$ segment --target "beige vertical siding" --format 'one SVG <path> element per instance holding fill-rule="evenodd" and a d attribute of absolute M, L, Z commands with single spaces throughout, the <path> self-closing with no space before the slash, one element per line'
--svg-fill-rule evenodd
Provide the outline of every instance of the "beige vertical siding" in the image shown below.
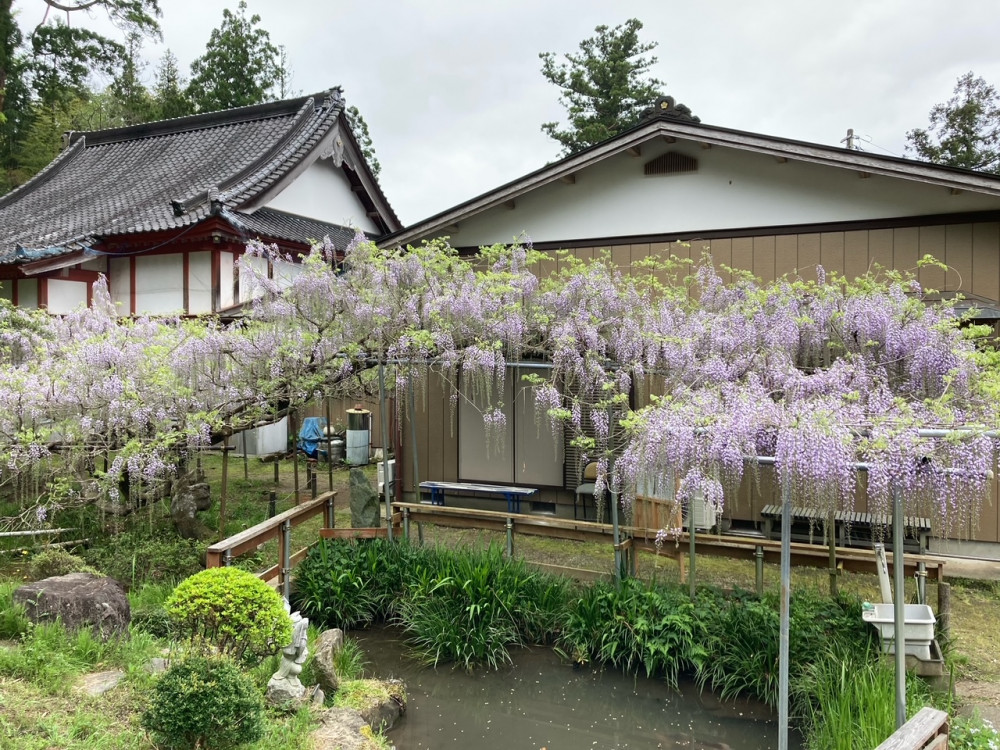
<path fill-rule="evenodd" d="M 717 267 L 726 266 L 749 271 L 766 281 L 794 274 L 814 280 L 817 265 L 855 279 L 878 266 L 916 273 L 924 286 L 944 291 L 962 291 L 1000 302 L 1000 222 L 982 223 L 778 235 L 669 242 L 622 244 L 604 248 L 595 246 L 573 249 L 575 257 L 591 260 L 606 251 L 613 264 L 623 272 L 631 273 L 635 263 L 648 256 L 690 258 L 698 262 L 704 252 L 710 252 Z M 458 480 L 458 439 L 446 387 L 440 378 L 429 377 L 425 394 L 418 397 L 417 420 L 421 480 Z M 761 468 L 756 474 L 749 471 L 736 495 L 726 513 L 736 520 L 757 521 L 762 507 L 779 501 L 773 469 Z M 998 510 L 998 480 L 993 481 L 990 501 L 984 505 L 978 524 L 971 524 L 965 534 L 978 541 L 1000 542 L 1000 514 Z M 402 461 L 405 491 L 412 489 L 412 457 L 409 450 L 409 425 L 404 421 L 404 448 Z M 928 253 L 949 266 L 947 271 L 933 268 L 917 269 L 917 261 Z M 648 402 L 648 393 L 657 389 L 655 381 L 637 390 L 637 407 Z M 570 493 L 546 493 L 546 501 L 572 503 Z M 868 509 L 861 477 L 856 508 L 862 512 Z M 555 251 L 539 270 L 543 274 L 558 268 Z M 377 413 L 377 405 L 365 405 Z"/>

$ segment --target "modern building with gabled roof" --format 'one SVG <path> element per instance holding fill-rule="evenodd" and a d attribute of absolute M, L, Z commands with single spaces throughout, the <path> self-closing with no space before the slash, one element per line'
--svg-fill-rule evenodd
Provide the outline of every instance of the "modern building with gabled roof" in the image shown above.
<path fill-rule="evenodd" d="M 855 278 L 875 266 L 916 272 L 923 288 L 937 290 L 941 297 L 973 300 L 981 318 L 995 323 L 1000 316 L 1000 176 L 703 124 L 687 108 L 666 96 L 655 103 L 635 127 L 580 152 L 561 159 L 381 239 L 383 246 L 406 245 L 445 235 L 461 253 L 523 237 L 551 255 L 541 272 L 558 268 L 560 248 L 586 260 L 605 250 L 624 273 L 648 256 L 698 259 L 707 251 L 717 265 L 750 271 L 766 282 L 791 273 L 814 279 L 817 266 Z M 415 417 L 421 480 L 518 484 L 540 488 L 537 508 L 567 515 L 572 510 L 573 490 L 582 480 L 578 451 L 558 436 L 536 428 L 531 390 L 520 382 L 532 366 L 523 364 L 508 376 L 507 441 L 500 453 L 487 454 L 482 418 L 462 401 L 455 410 L 446 387 L 431 380 L 424 411 Z M 760 521 L 762 507 L 774 501 L 774 484 L 748 484 L 726 511 L 734 522 Z M 969 537 L 990 544 L 986 556 L 999 555 L 998 482 L 993 480 L 991 500 Z M 408 462 L 410 431 L 402 431 L 402 491 L 413 493 L 413 466 Z M 946 263 L 949 269 L 917 264 L 926 254 Z"/>
<path fill-rule="evenodd" d="M 212 313 L 246 300 L 249 292 L 235 265 L 248 240 L 259 238 L 294 256 L 309 249 L 309 241 L 328 237 L 342 249 L 358 230 L 375 237 L 400 229 L 400 223 L 365 160 L 347 122 L 341 89 L 335 88 L 313 96 L 109 130 L 67 133 L 65 150 L 41 173 L 0 200 L 0 294 L 18 305 L 65 313 L 89 301 L 99 273 L 108 277 L 112 296 L 124 314 Z M 267 272 L 280 278 L 296 274 L 296 264 L 274 260 Z"/>

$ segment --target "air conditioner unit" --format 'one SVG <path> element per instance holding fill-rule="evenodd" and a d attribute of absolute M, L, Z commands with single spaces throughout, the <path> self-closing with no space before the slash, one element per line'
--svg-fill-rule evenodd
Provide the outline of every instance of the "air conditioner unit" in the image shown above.
<path fill-rule="evenodd" d="M 715 505 L 706 499 L 700 491 L 695 493 L 690 503 L 684 507 L 682 524 L 684 529 L 689 529 L 690 523 L 689 519 L 693 514 L 694 529 L 699 530 L 710 530 L 718 524 L 718 515 Z"/>
<path fill-rule="evenodd" d="M 380 496 L 384 495 L 384 484 L 385 480 L 384 475 L 386 464 L 381 461 L 377 463 L 377 476 L 378 492 Z M 390 487 L 390 492 L 393 490 L 395 481 L 395 459 L 388 459 L 388 468 Z"/>

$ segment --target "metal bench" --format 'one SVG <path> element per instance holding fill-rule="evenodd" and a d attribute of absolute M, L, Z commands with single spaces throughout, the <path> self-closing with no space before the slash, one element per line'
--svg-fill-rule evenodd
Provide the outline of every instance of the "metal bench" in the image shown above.
<path fill-rule="evenodd" d="M 836 511 L 834 515 L 835 533 L 839 547 L 858 546 L 871 546 L 874 541 L 872 531 L 874 527 L 885 527 L 887 541 L 891 541 L 890 531 L 893 519 L 888 515 L 849 511 Z M 915 550 L 921 554 L 927 554 L 931 525 L 930 519 L 916 516 L 903 516 L 904 534 L 911 540 L 915 540 Z M 814 528 L 822 527 L 821 541 L 826 543 L 828 531 L 826 527 L 828 522 L 828 513 L 817 509 L 792 507 L 792 524 L 809 523 L 808 542 L 814 543 Z M 761 511 L 764 527 L 764 532 L 769 539 L 777 538 L 774 532 L 774 522 L 778 521 L 778 536 L 780 536 L 781 505 L 766 505 Z"/>
<path fill-rule="evenodd" d="M 470 495 L 488 495 L 506 498 L 508 512 L 520 513 L 520 503 L 522 498 L 532 496 L 539 491 L 535 488 L 456 482 L 425 481 L 419 484 L 422 499 L 425 491 L 429 493 L 431 505 L 445 506 L 445 494 Z"/>

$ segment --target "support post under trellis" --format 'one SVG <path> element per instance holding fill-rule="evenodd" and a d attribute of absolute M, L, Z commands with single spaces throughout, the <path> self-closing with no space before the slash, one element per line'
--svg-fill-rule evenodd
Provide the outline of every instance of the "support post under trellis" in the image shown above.
<path fill-rule="evenodd" d="M 903 509 L 902 492 L 898 484 L 894 484 L 892 491 L 893 497 L 893 552 L 894 592 L 895 672 L 896 696 L 896 728 L 899 729 L 906 721 L 906 687 L 904 609 L 905 602 L 904 595 L 903 521 Z"/>
<path fill-rule="evenodd" d="M 383 484 L 387 533 L 387 539 L 391 542 L 393 538 L 392 513 L 390 494 L 390 488 L 391 484 L 388 463 L 388 432 L 384 364 L 380 363 L 378 375 L 382 438 L 383 474 Z"/>
<path fill-rule="evenodd" d="M 328 475 L 328 490 L 333 492 L 333 465 L 332 442 L 332 436 L 333 428 L 331 418 L 331 400 L 329 394 L 325 400 L 325 408 L 327 425 L 326 426 L 326 441 L 327 453 Z"/>
<path fill-rule="evenodd" d="M 222 469 L 220 499 L 219 526 L 220 539 L 226 538 L 227 505 L 228 493 L 228 473 L 229 453 L 228 446 L 229 432 L 227 428 L 222 445 Z"/>
<path fill-rule="evenodd" d="M 416 415 L 414 385 L 414 379 L 412 369 L 408 382 L 408 415 L 410 424 L 413 470 L 413 486 L 415 494 L 419 494 L 420 479 L 416 424 L 415 419 Z M 418 541 L 422 545 L 424 541 L 423 528 L 422 523 L 418 522 L 417 526 L 418 532 Z"/>

